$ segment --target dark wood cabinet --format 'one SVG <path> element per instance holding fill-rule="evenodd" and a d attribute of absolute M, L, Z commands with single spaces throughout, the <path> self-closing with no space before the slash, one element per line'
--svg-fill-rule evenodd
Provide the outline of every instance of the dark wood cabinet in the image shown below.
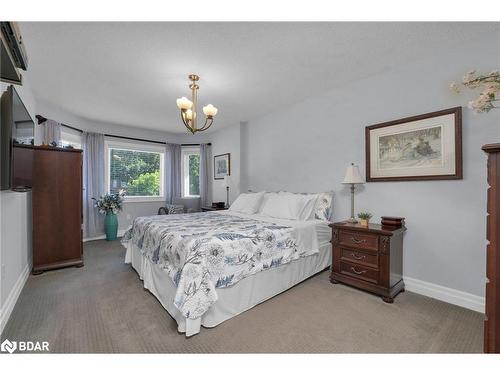
<path fill-rule="evenodd" d="M 489 186 L 487 192 L 487 226 L 486 235 L 488 243 L 486 251 L 486 261 L 487 265 L 486 274 L 487 278 L 486 289 L 486 298 L 484 330 L 484 351 L 487 353 L 500 353 L 500 143 L 484 145 L 482 148 L 488 155 L 487 168 L 487 181 Z"/>
<path fill-rule="evenodd" d="M 82 151 L 56 148 L 34 147 L 32 200 L 33 220 L 33 274 L 37 274 L 47 270 L 70 266 L 83 266 L 82 241 Z"/>
<path fill-rule="evenodd" d="M 330 278 L 332 283 L 340 282 L 380 295 L 385 302 L 392 303 L 395 296 L 405 288 L 402 276 L 403 259 L 402 255 L 403 249 L 403 234 L 406 229 L 405 227 L 395 228 L 372 224 L 367 227 L 346 222 L 330 223 L 332 230 L 332 270 Z"/>

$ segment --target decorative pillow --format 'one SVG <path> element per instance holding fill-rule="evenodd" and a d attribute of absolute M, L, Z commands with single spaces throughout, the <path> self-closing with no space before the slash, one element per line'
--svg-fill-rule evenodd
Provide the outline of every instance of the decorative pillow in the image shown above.
<path fill-rule="evenodd" d="M 238 197 L 229 208 L 229 211 L 234 211 L 249 214 L 254 214 L 258 211 L 261 204 L 262 199 L 264 195 L 264 192 L 259 192 L 257 193 L 241 193 Z"/>
<path fill-rule="evenodd" d="M 327 221 L 331 221 L 333 212 L 332 211 L 333 196 L 333 192 L 326 192 L 324 193 L 319 193 L 316 201 L 316 205 L 314 209 L 314 218 L 317 219 Z"/>
<path fill-rule="evenodd" d="M 183 214 L 184 212 L 184 206 L 182 205 L 167 204 L 166 206 L 168 211 L 168 214 Z"/>

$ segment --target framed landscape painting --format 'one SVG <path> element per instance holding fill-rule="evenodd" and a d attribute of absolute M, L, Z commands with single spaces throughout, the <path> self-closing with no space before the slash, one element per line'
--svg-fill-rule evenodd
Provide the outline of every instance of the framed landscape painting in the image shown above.
<path fill-rule="evenodd" d="M 462 179 L 461 106 L 439 111 L 378 124 L 366 127 L 365 133 L 366 139 L 366 182 L 389 181 L 406 181 L 429 180 Z"/>
<path fill-rule="evenodd" d="M 230 174 L 230 153 L 225 153 L 227 154 L 223 154 L 214 156 L 214 179 L 217 180 L 224 179 L 224 176 L 229 176 Z"/>

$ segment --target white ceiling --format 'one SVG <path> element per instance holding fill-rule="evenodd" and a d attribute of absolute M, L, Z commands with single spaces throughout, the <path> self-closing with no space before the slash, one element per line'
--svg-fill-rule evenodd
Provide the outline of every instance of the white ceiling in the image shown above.
<path fill-rule="evenodd" d="M 180 121 L 175 99 L 180 96 L 189 96 L 187 75 L 192 72 L 200 75 L 199 106 L 211 103 L 220 109 L 213 130 L 271 112 L 273 108 L 297 102 L 353 80 L 376 74 L 401 64 L 435 54 L 444 48 L 449 48 L 487 33 L 500 30 L 499 23 L 119 23 L 115 22 L 95 23 L 23 23 L 21 28 L 29 56 L 29 78 L 36 98 L 88 119 L 180 133 L 186 132 Z"/>

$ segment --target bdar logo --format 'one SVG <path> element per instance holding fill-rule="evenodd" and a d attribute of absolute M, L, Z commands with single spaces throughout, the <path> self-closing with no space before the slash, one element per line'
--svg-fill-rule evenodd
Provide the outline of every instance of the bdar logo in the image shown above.
<path fill-rule="evenodd" d="M 3 352 L 8 352 L 12 354 L 17 348 L 17 342 L 12 342 L 7 339 L 3 341 L 3 342 L 0 346 L 0 350 Z"/>

